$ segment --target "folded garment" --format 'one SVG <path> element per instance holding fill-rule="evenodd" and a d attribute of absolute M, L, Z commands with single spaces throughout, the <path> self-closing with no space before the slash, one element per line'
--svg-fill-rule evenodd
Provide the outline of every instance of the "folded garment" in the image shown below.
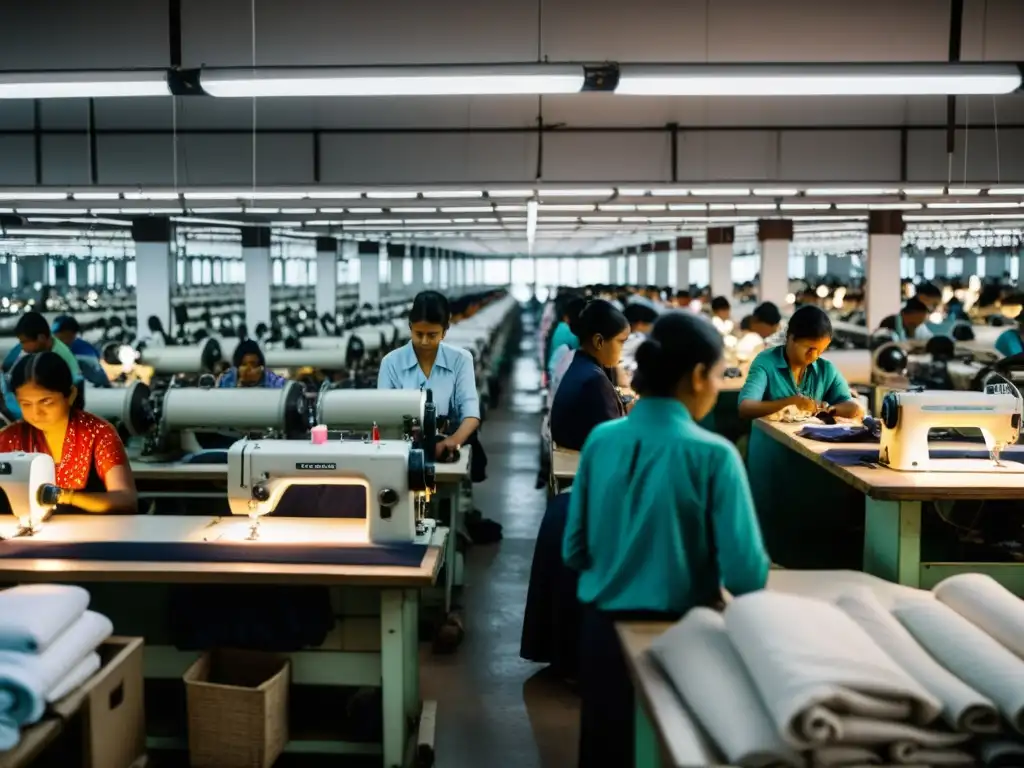
<path fill-rule="evenodd" d="M 1006 738 L 994 738 L 982 741 L 979 747 L 979 755 L 982 765 L 997 768 L 1020 768 L 1024 763 L 1024 742 Z"/>
<path fill-rule="evenodd" d="M 90 596 L 86 590 L 77 586 L 50 584 L 33 584 L 13 587 L 0 592 L 0 650 L 34 653 L 43 651 L 65 630 L 81 617 L 88 607 Z"/>
<path fill-rule="evenodd" d="M 880 765 L 883 761 L 878 754 L 866 748 L 853 746 L 833 746 L 816 749 L 811 755 L 811 762 L 812 768 L 827 768 L 842 767 L 854 765 Z"/>
<path fill-rule="evenodd" d="M 866 426 L 854 425 L 816 425 L 810 424 L 803 427 L 796 434 L 801 437 L 823 442 L 842 443 L 865 442 L 880 442 L 879 436 Z"/>
<path fill-rule="evenodd" d="M 60 681 L 47 693 L 46 698 L 47 703 L 52 703 L 60 700 L 77 689 L 92 677 L 101 668 L 101 659 L 98 653 L 92 652 L 86 656 Z"/>
<path fill-rule="evenodd" d="M 889 756 L 894 763 L 903 764 L 925 764 L 931 766 L 974 766 L 976 762 L 972 754 L 960 750 L 923 747 L 915 743 L 907 741 L 901 741 L 891 745 L 889 749 Z"/>
<path fill-rule="evenodd" d="M 860 626 L 882 650 L 937 699 L 943 704 L 943 720 L 955 731 L 970 733 L 997 733 L 1000 728 L 1000 716 L 995 704 L 990 700 L 970 687 L 936 661 L 895 617 L 887 611 L 869 590 L 842 595 L 835 603 Z"/>
<path fill-rule="evenodd" d="M 893 609 L 893 614 L 934 658 L 951 672 L 995 703 L 1003 715 L 1017 731 L 1024 733 L 1024 662 L 985 632 L 938 600 L 898 600 Z"/>
<path fill-rule="evenodd" d="M 29 654 L 10 651 L 0 651 L 0 751 L 14 747 L 19 742 L 19 727 L 38 721 L 45 711 L 46 696 L 80 664 L 82 659 L 97 648 L 113 631 L 112 623 L 106 617 L 87 610 L 76 622 L 63 633 L 42 654 Z"/>
<path fill-rule="evenodd" d="M 652 643 L 651 652 L 701 725 L 732 765 L 756 767 L 784 765 L 801 766 L 804 762 L 782 739 L 765 709 L 743 663 L 730 642 L 722 615 L 708 608 L 693 608 L 685 617 Z"/>
<path fill-rule="evenodd" d="M 822 601 L 778 592 L 760 591 L 734 599 L 723 614 L 728 634 L 754 681 L 768 711 L 786 742 L 797 748 L 814 748 L 834 744 L 869 744 L 875 742 L 848 740 L 849 731 L 860 733 L 865 718 L 898 725 L 898 720 L 927 724 L 941 715 L 942 704 L 881 650 L 864 630 L 836 606 Z"/>
<path fill-rule="evenodd" d="M 947 578 L 932 589 L 937 599 L 977 626 L 1019 656 L 1024 658 L 1024 602 L 990 576 L 978 573 L 966 573 Z"/>

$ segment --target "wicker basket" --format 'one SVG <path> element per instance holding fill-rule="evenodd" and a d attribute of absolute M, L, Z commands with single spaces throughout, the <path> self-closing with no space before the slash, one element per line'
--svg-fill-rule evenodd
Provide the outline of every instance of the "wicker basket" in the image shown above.
<path fill-rule="evenodd" d="M 256 652 L 222 650 L 206 653 L 191 666 L 184 675 L 187 699 L 189 754 L 192 768 L 270 768 L 282 752 L 288 740 L 288 698 L 290 678 L 289 660 L 276 655 Z"/>

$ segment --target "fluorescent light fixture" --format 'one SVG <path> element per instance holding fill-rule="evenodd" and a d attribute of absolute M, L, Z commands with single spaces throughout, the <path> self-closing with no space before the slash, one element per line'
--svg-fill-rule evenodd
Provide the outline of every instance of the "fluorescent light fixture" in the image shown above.
<path fill-rule="evenodd" d="M 161 208 L 124 208 L 118 209 L 119 214 L 151 215 L 177 214 L 182 213 L 182 208 L 178 207 L 163 207 Z"/>
<path fill-rule="evenodd" d="M 595 210 L 595 205 L 591 204 L 540 204 L 539 209 L 541 212 L 550 211 L 554 212 L 559 211 L 591 211 Z"/>
<path fill-rule="evenodd" d="M 892 195 L 900 193 L 898 189 L 843 187 L 845 188 L 811 188 L 806 190 L 806 195 L 811 196 L 869 196 Z"/>
<path fill-rule="evenodd" d="M 16 213 L 26 215 L 85 215 L 88 211 L 85 209 L 59 208 L 19 208 L 15 210 Z"/>
<path fill-rule="evenodd" d="M 748 196 L 751 190 L 744 188 L 706 188 L 704 189 L 692 189 L 691 194 L 697 196 Z"/>
<path fill-rule="evenodd" d="M 35 201 L 43 201 L 68 200 L 68 194 L 63 192 L 26 192 L 0 191 L 0 200 Z"/>
<path fill-rule="evenodd" d="M 76 200 L 114 200 L 119 199 L 120 194 L 115 192 L 76 192 L 71 195 L 71 197 Z"/>
<path fill-rule="evenodd" d="M 806 211 L 813 210 L 827 210 L 831 209 L 831 204 L 825 203 L 813 203 L 809 204 L 797 203 L 782 203 L 780 207 L 784 210 Z"/>
<path fill-rule="evenodd" d="M 443 213 L 489 213 L 494 211 L 490 206 L 457 206 L 455 207 L 443 207 L 439 210 Z"/>
<path fill-rule="evenodd" d="M 950 202 L 928 203 L 926 208 L 933 209 L 991 209 L 1020 208 L 1022 204 L 1015 202 L 991 201 L 987 202 L 971 202 L 967 203 L 959 202 Z"/>
<path fill-rule="evenodd" d="M 383 213 L 383 208 L 367 207 L 366 208 L 360 207 L 356 208 L 349 208 L 347 212 L 354 214 L 379 214 Z"/>
<path fill-rule="evenodd" d="M 319 213 L 324 214 L 344 214 L 346 209 L 339 207 L 322 207 L 319 209 Z"/>
<path fill-rule="evenodd" d="M 436 191 L 426 191 L 422 192 L 422 196 L 429 199 L 436 198 L 445 199 L 468 198 L 478 198 L 483 197 L 483 191 L 467 190 L 449 190 L 447 191 L 440 190 Z"/>
<path fill-rule="evenodd" d="M 487 193 L 488 197 L 493 198 L 528 198 L 534 196 L 535 192 L 534 190 L 511 189 L 501 189 L 497 190 L 489 190 Z"/>
<path fill-rule="evenodd" d="M 531 64 L 479 66 L 468 65 L 321 68 L 209 69 L 199 73 L 200 87 L 210 96 L 228 98 L 285 97 L 361 97 L 495 95 L 530 95 L 578 93 L 583 89 L 585 80 L 584 67 L 579 65 Z"/>
<path fill-rule="evenodd" d="M 319 190 L 315 189 L 307 192 L 307 197 L 314 199 L 358 199 L 362 197 L 363 192 L 353 191 L 339 191 Z"/>
<path fill-rule="evenodd" d="M 963 187 L 959 188 L 950 187 L 948 190 L 947 194 L 951 196 L 963 195 L 964 196 L 976 195 L 980 194 L 981 190 L 980 188 L 967 188 Z"/>
<path fill-rule="evenodd" d="M 122 209 L 118 208 L 90 208 L 89 213 L 93 215 L 105 215 L 120 214 Z"/>
<path fill-rule="evenodd" d="M 654 189 L 650 191 L 653 196 L 687 196 L 689 193 L 689 189 L 673 188 L 666 188 L 664 189 Z"/>
<path fill-rule="evenodd" d="M 511 212 L 523 212 L 528 210 L 529 202 L 525 205 L 500 205 L 496 206 L 495 210 L 502 213 Z"/>
<path fill-rule="evenodd" d="M 266 215 L 271 214 L 278 214 L 281 212 L 281 208 L 272 207 L 247 207 L 245 212 L 252 214 Z"/>
<path fill-rule="evenodd" d="M 44 99 L 170 96 L 166 71 L 36 72 L 16 72 L 0 73 L 0 99 Z"/>
<path fill-rule="evenodd" d="M 190 207 L 189 210 L 194 213 L 208 214 L 219 213 L 243 213 L 245 209 L 239 206 L 237 207 Z"/>
<path fill-rule="evenodd" d="M 282 208 L 280 213 L 286 215 L 312 215 L 317 213 L 316 208 Z"/>
<path fill-rule="evenodd" d="M 393 207 L 389 209 L 391 213 L 418 213 L 422 214 L 427 213 L 436 213 L 438 209 L 435 207 Z"/>
<path fill-rule="evenodd" d="M 601 204 L 597 206 L 600 211 L 633 211 L 637 210 L 637 206 L 632 204 Z"/>
<path fill-rule="evenodd" d="M 918 210 L 922 208 L 924 204 L 918 203 L 868 203 L 868 210 Z M 842 209 L 845 205 L 837 205 L 837 208 Z"/>
<path fill-rule="evenodd" d="M 778 207 L 773 203 L 743 203 L 734 205 L 737 211 L 760 211 L 758 210 L 773 211 Z"/>
<path fill-rule="evenodd" d="M 996 187 L 988 190 L 988 195 L 1017 195 L 1024 196 L 1024 188 L 1012 188 L 1006 187 L 1002 188 Z"/>
<path fill-rule="evenodd" d="M 702 212 L 707 210 L 706 204 L 696 204 L 688 203 L 684 204 L 678 203 L 670 203 L 667 209 L 674 211 L 700 211 Z"/>
<path fill-rule="evenodd" d="M 417 192 L 413 191 L 370 191 L 366 193 L 366 197 L 370 199 L 415 199 L 419 196 Z"/>
<path fill-rule="evenodd" d="M 172 191 L 152 191 L 150 192 L 124 192 L 124 200 L 177 200 L 180 193 Z M 191 197 L 187 193 L 186 198 Z M 219 198 L 209 198 L 212 199 L 221 199 Z"/>
<path fill-rule="evenodd" d="M 799 190 L 792 188 L 756 188 L 751 191 L 756 196 L 785 197 L 796 196 L 799 192 Z"/>
<path fill-rule="evenodd" d="M 1021 71 L 1016 65 L 939 63 L 935 64 L 748 64 L 685 65 L 621 64 L 616 94 L 656 96 L 774 96 L 991 95 L 1011 93 L 1021 87 Z"/>
<path fill-rule="evenodd" d="M 619 188 L 618 191 L 619 196 L 630 197 L 642 197 L 651 193 L 650 190 L 639 188 Z"/>
<path fill-rule="evenodd" d="M 902 191 L 904 195 L 911 196 L 942 196 L 945 192 L 945 187 L 918 187 L 916 188 L 904 188 Z"/>
<path fill-rule="evenodd" d="M 609 197 L 615 194 L 615 190 L 610 188 L 592 188 L 590 189 L 539 189 L 537 195 L 542 198 L 545 197 Z"/>
<path fill-rule="evenodd" d="M 636 204 L 636 210 L 641 211 L 665 211 L 667 207 L 665 204 Z"/>
<path fill-rule="evenodd" d="M 451 224 L 453 223 L 451 219 L 441 218 L 436 219 L 407 219 L 403 222 L 407 225 L 422 225 L 445 224 Z"/>

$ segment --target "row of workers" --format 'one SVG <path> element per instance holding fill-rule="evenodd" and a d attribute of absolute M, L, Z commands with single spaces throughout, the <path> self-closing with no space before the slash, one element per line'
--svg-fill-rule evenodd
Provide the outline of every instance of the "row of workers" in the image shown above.
<path fill-rule="evenodd" d="M 725 380 L 724 337 L 707 318 L 689 311 L 661 313 L 637 348 L 631 388 L 640 398 L 624 405 L 615 387 L 615 367 L 632 329 L 626 313 L 600 298 L 586 305 L 574 326 L 581 344 L 553 399 L 550 416 L 552 436 L 560 447 L 583 449 L 572 488 L 551 500 L 538 535 L 520 653 L 530 660 L 550 663 L 560 675 L 577 683 L 581 697 L 580 766 L 632 765 L 633 693 L 614 628 L 617 621 L 676 620 L 693 606 L 718 604 L 722 587 L 737 595 L 764 587 L 769 563 L 743 461 L 733 443 L 697 424 L 712 411 Z M 822 309 L 805 305 L 791 316 L 783 343 L 763 350 L 753 361 L 740 396 L 740 415 L 751 420 L 791 407 L 807 412 L 826 410 L 843 417 L 860 418 L 864 412 L 835 366 L 821 357 L 832 341 L 832 322 Z M 758 448 L 752 443 L 747 460 L 756 463 Z"/>
<path fill-rule="evenodd" d="M 57 512 L 102 513 L 136 513 L 137 495 L 129 459 L 119 434 L 111 424 L 87 412 L 80 396 L 83 384 L 75 356 L 64 342 L 52 336 L 48 324 L 38 325 L 39 313 L 29 313 L 18 326 L 21 345 L 9 373 L 3 375 L 5 388 L 18 412 L 15 421 L 0 431 L 0 452 L 37 452 L 50 455 L 56 464 L 56 482 L 61 491 Z M 450 433 L 437 443 L 438 458 L 471 441 L 480 424 L 480 410 L 472 356 L 467 351 L 442 343 L 452 316 L 445 296 L 429 290 L 416 296 L 409 314 L 411 341 L 388 354 L 381 363 L 378 386 L 383 389 L 432 389 L 439 416 L 448 419 Z M 265 370 L 262 352 L 256 342 L 242 342 L 235 354 L 235 367 L 220 381 L 223 386 L 282 386 L 284 380 Z"/>

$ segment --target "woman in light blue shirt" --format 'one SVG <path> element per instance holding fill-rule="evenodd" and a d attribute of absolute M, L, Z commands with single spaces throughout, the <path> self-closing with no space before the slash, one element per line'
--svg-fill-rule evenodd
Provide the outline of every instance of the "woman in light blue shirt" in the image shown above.
<path fill-rule="evenodd" d="M 637 370 L 633 385 L 641 397 L 627 417 L 598 425 L 584 444 L 572 490 L 562 551 L 565 564 L 579 572 L 578 597 L 583 609 L 579 686 L 581 698 L 579 768 L 633 765 L 633 689 L 615 630 L 617 621 L 674 621 L 695 606 L 719 604 L 723 586 L 736 596 L 763 588 L 771 564 L 764 548 L 742 462 L 736 448 L 724 438 L 707 431 L 697 424 L 713 409 L 724 382 L 723 340 L 708 320 L 690 312 L 672 312 L 662 316 L 637 351 Z"/>
<path fill-rule="evenodd" d="M 452 434 L 437 443 L 437 459 L 453 452 L 466 443 L 480 426 L 480 409 L 472 355 L 468 351 L 442 343 L 449 328 L 451 315 L 448 299 L 436 291 L 425 291 L 416 295 L 408 317 L 411 339 L 407 344 L 387 354 L 379 366 L 378 389 L 431 389 L 439 417 L 447 417 Z"/>

